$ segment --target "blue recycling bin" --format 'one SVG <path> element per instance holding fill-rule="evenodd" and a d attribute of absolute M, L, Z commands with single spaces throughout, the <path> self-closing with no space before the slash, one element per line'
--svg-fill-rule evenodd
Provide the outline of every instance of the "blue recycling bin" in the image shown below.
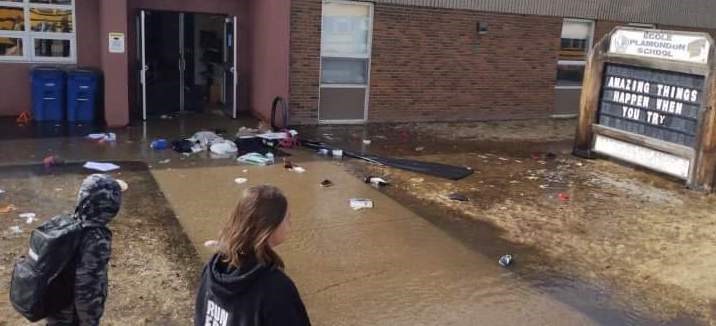
<path fill-rule="evenodd" d="M 33 119 L 40 122 L 47 121 L 60 121 L 64 120 L 65 114 L 65 98 L 66 88 L 65 72 L 56 68 L 41 67 L 33 69 L 31 73 L 32 93 L 32 111 Z"/>
<path fill-rule="evenodd" d="M 96 120 L 96 107 L 98 88 L 98 74 L 90 70 L 71 70 L 67 76 L 67 122 L 90 122 Z"/>

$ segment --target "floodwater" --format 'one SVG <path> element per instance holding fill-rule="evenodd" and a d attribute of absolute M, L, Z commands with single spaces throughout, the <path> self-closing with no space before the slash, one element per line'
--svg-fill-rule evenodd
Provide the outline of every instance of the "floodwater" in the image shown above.
<path fill-rule="evenodd" d="M 180 223 L 205 259 L 213 252 L 202 244 L 215 238 L 242 191 L 250 185 L 268 183 L 281 187 L 287 193 L 293 218 L 292 237 L 279 250 L 287 265 L 287 271 L 297 284 L 307 305 L 311 317 L 317 325 L 489 325 L 638 325 L 657 323 L 648 318 L 610 305 L 609 296 L 576 281 L 549 276 L 530 278 L 519 273 L 520 260 L 532 254 L 529 248 L 516 248 L 499 239 L 494 229 L 455 219 L 419 206 L 412 207 L 428 214 L 420 215 L 354 177 L 339 163 L 307 160 L 306 155 L 299 155 L 307 172 L 300 174 L 285 170 L 282 166 L 262 167 L 219 167 L 176 170 L 157 170 L 153 172 L 166 196 L 177 212 Z M 349 200 L 354 197 L 372 199 L 375 208 L 355 211 L 349 207 Z M 517 263 L 514 269 L 497 265 L 498 254 L 515 253 Z M 326 189 L 319 184 L 328 177 L 335 185 Z M 249 182 L 239 186 L 233 181 L 237 177 L 247 178 Z M 540 263 L 530 258 L 521 263 Z"/>
<path fill-rule="evenodd" d="M 544 264 L 535 249 L 512 244 L 502 239 L 499 230 L 482 223 L 460 219 L 433 206 L 411 200 L 394 191 L 384 192 L 370 187 L 354 176 L 342 162 L 330 161 L 299 150 L 290 158 L 308 170 L 302 174 L 285 170 L 282 166 L 252 167 L 237 164 L 231 160 L 214 160 L 199 156 L 185 158 L 169 151 L 155 152 L 148 148 L 148 142 L 157 137 L 188 136 L 200 128 L 228 128 L 232 132 L 245 122 L 188 121 L 162 121 L 149 128 L 133 128 L 122 132 L 116 145 L 98 145 L 79 138 L 23 139 L 0 142 L 0 164 L 23 164 L 40 161 L 44 155 L 57 154 L 68 160 L 126 160 L 146 162 L 163 195 L 168 201 L 184 231 L 204 261 L 213 253 L 203 245 L 208 240 L 214 240 L 243 190 L 250 185 L 268 183 L 281 187 L 288 195 L 293 221 L 291 238 L 278 249 L 287 264 L 287 273 L 294 279 L 305 302 L 315 325 L 676 325 L 694 324 L 692 319 L 657 321 L 631 307 L 614 303 L 612 292 L 556 274 L 535 274 L 523 266 Z M 375 208 L 354 211 L 349 206 L 350 198 L 367 198 L 374 201 Z M 497 265 L 499 255 L 513 253 L 517 261 L 510 269 Z M 372 147 L 386 153 L 390 151 L 389 139 L 384 144 Z M 324 179 L 330 179 L 335 185 L 327 188 L 319 186 Z M 248 183 L 240 185 L 233 182 L 236 177 L 248 178 Z M 131 262 L 119 260 L 113 268 L 118 269 Z M 168 165 L 158 163 L 167 158 L 172 159 Z M 117 302 L 131 303 L 125 298 L 116 298 Z M 139 213 L 142 208 L 134 207 L 130 211 Z"/>

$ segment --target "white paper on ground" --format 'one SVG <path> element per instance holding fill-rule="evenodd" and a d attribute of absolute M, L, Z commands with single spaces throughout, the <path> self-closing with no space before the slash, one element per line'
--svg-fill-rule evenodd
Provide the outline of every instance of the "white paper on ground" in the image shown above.
<path fill-rule="evenodd" d="M 279 140 L 283 139 L 288 138 L 288 134 L 284 132 L 269 132 L 263 134 L 257 135 L 258 137 L 269 140 Z"/>
<path fill-rule="evenodd" d="M 94 170 L 102 172 L 107 172 L 116 170 L 120 168 L 119 166 L 112 163 L 107 163 L 88 161 L 82 166 L 87 169 Z"/>
<path fill-rule="evenodd" d="M 352 198 L 354 199 L 350 199 L 350 204 L 351 208 L 355 210 L 359 210 L 365 208 L 373 208 L 373 201 L 369 199 L 357 198 Z"/>

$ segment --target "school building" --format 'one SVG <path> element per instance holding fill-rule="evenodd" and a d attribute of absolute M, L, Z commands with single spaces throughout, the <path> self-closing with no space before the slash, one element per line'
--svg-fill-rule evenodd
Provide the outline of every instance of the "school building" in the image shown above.
<path fill-rule="evenodd" d="M 0 0 L 0 116 L 15 116 L 31 108 L 31 70 L 36 66 L 79 67 L 102 71 L 101 99 L 98 105 L 108 126 L 125 126 L 133 122 L 178 112 L 222 112 L 229 118 L 246 111 L 268 120 L 272 102 L 278 96 L 287 99 L 292 124 L 494 120 L 537 118 L 577 114 L 586 54 L 591 45 L 616 26 L 625 25 L 716 33 L 716 0 L 667 1 L 663 0 L 389 0 L 358 1 L 332 0 Z"/>

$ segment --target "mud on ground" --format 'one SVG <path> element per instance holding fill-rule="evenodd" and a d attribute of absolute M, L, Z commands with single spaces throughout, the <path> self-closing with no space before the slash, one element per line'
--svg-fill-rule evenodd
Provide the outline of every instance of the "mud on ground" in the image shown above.
<path fill-rule="evenodd" d="M 196 253 L 176 220 L 172 211 L 145 164 L 121 162 L 122 171 L 112 175 L 129 183 L 129 190 L 124 193 L 124 203 L 121 212 L 110 225 L 113 235 L 113 249 L 109 272 L 109 295 L 102 325 L 186 325 L 193 315 L 193 290 L 200 271 L 200 262 Z M 81 181 L 88 173 L 77 165 L 54 167 L 48 171 L 41 166 L 26 166 L 4 167 L 0 169 L 0 187 L 7 192 L 0 196 L 0 207 L 13 203 L 19 209 L 11 213 L 0 214 L 0 279 L 7 281 L 0 283 L 0 325 L 24 325 L 28 324 L 12 307 L 8 301 L 9 282 L 13 261 L 27 250 L 30 231 L 45 220 L 57 214 L 70 212 L 75 203 L 76 193 Z M 24 212 L 35 212 L 40 220 L 29 225 L 16 216 Z M 13 234 L 9 228 L 16 225 L 22 227 L 22 234 Z"/>
<path fill-rule="evenodd" d="M 387 126 L 362 132 L 351 130 L 317 130 L 312 136 L 369 152 L 398 155 L 420 160 L 472 167 L 475 175 L 459 181 L 451 181 L 373 165 L 353 160 L 352 165 L 358 174 L 384 176 L 394 184 L 387 191 L 426 205 L 435 205 L 472 219 L 492 224 L 505 231 L 502 237 L 511 242 L 536 248 L 550 263 L 526 267 L 537 272 L 567 274 L 615 291 L 620 299 L 660 319 L 672 319 L 682 315 L 695 315 L 707 323 L 716 323 L 716 284 L 712 275 L 716 265 L 716 215 L 713 211 L 716 199 L 686 190 L 679 181 L 605 160 L 581 160 L 569 155 L 574 120 L 541 123 L 537 121 L 505 123 L 501 125 L 474 123 L 459 123 L 413 127 L 409 125 Z M 469 202 L 452 201 L 447 196 L 455 192 L 468 196 Z M 373 140 L 370 145 L 360 145 L 361 138 Z M 535 125 L 538 132 L 518 130 Z"/>

